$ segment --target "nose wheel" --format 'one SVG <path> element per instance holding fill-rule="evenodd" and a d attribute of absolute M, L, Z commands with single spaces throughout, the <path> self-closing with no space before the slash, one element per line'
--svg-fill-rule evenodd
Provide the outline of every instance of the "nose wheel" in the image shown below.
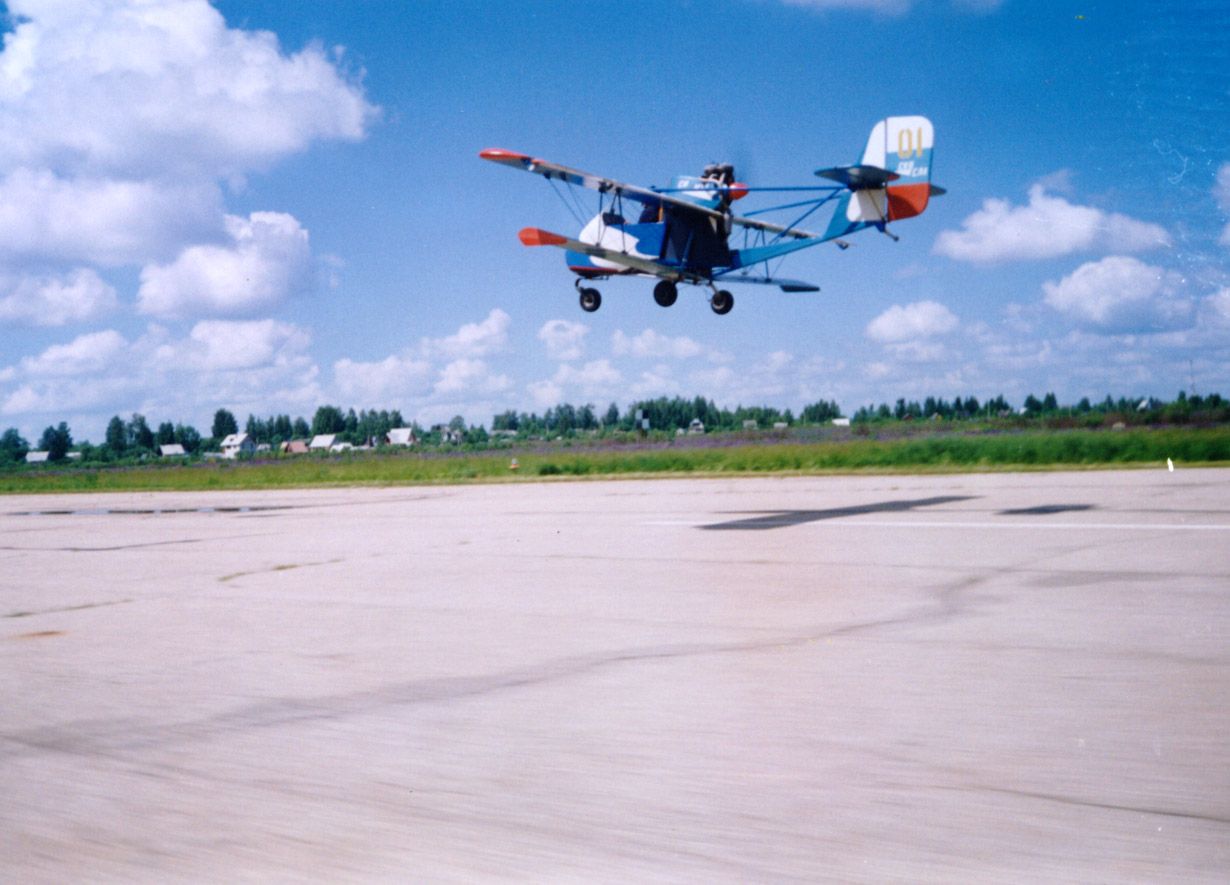
<path fill-rule="evenodd" d="M 727 290 L 716 290 L 710 300 L 711 309 L 718 315 L 724 315 L 730 312 L 733 307 L 734 300 L 732 294 Z"/>

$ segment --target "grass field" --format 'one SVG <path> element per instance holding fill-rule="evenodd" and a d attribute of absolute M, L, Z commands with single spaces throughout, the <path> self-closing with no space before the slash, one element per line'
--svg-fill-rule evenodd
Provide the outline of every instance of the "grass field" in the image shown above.
<path fill-rule="evenodd" d="M 541 480 L 545 477 L 596 477 L 674 475 L 807 474 L 870 471 L 899 472 L 956 472 L 982 470 L 1164 466 L 1168 458 L 1178 466 L 1230 464 L 1230 427 L 1153 429 L 1048 431 L 981 435 L 944 434 L 889 440 L 853 440 L 838 442 L 737 442 L 727 445 L 688 446 L 669 443 L 644 447 L 547 447 L 534 450 L 466 453 L 375 452 L 344 455 L 281 457 L 263 460 L 93 468 L 76 466 L 23 466 L 0 472 L 0 493 L 242 489 Z M 515 471 L 509 467 L 514 457 L 519 465 Z"/>

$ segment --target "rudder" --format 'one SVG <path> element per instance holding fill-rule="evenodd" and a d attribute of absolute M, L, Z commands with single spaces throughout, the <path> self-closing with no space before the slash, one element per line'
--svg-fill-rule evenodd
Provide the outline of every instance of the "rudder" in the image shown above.
<path fill-rule="evenodd" d="M 870 134 L 861 163 L 885 169 L 899 177 L 887 184 L 887 220 L 892 221 L 916 216 L 925 211 L 931 193 L 930 180 L 932 156 L 934 144 L 934 128 L 927 118 L 920 116 L 888 117 L 877 123 Z"/>

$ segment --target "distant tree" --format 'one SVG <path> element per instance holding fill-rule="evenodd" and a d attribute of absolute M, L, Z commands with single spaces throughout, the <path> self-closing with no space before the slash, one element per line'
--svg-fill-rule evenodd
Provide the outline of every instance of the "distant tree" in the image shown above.
<path fill-rule="evenodd" d="M 831 402 L 822 400 L 804 407 L 800 415 L 802 423 L 819 424 L 828 423 L 833 419 L 841 417 L 841 410 L 835 401 Z M 863 421 L 870 417 L 869 410 L 864 408 L 865 415 Z"/>
<path fill-rule="evenodd" d="M 212 428 L 212 435 L 215 440 L 220 440 L 228 435 L 235 434 L 239 432 L 237 421 L 231 412 L 223 408 L 216 411 L 213 421 Z"/>
<path fill-rule="evenodd" d="M 273 421 L 271 442 L 282 442 L 287 441 L 293 438 L 294 434 L 293 426 L 289 415 L 278 415 Z"/>
<path fill-rule="evenodd" d="M 1032 393 L 1026 396 L 1023 405 L 1023 411 L 1028 416 L 1035 416 L 1041 413 L 1043 406 L 1042 402 L 1036 398 Z"/>
<path fill-rule="evenodd" d="M 173 444 L 175 441 L 175 428 L 172 422 L 167 421 L 159 424 L 155 441 L 157 445 L 162 445 Z"/>
<path fill-rule="evenodd" d="M 72 438 L 66 422 L 62 422 L 56 427 L 47 426 L 40 441 L 40 449 L 48 451 L 48 461 L 55 462 L 64 460 L 72 444 Z"/>
<path fill-rule="evenodd" d="M 611 402 L 606 411 L 602 421 L 603 425 L 609 428 L 616 427 L 620 422 L 620 414 L 619 409 L 616 403 Z"/>
<path fill-rule="evenodd" d="M 146 451 L 152 451 L 154 444 L 154 436 L 144 416 L 134 413 L 127 425 L 127 435 L 131 447 Z"/>
<path fill-rule="evenodd" d="M 193 426 L 178 424 L 175 428 L 173 441 L 182 445 L 186 452 L 190 454 L 199 450 L 202 442 L 200 434 Z"/>
<path fill-rule="evenodd" d="M 292 427 L 292 438 L 305 438 L 311 435 L 311 430 L 306 420 L 301 416 L 295 418 Z"/>
<path fill-rule="evenodd" d="M 327 405 L 318 407 L 312 421 L 310 435 L 333 434 L 344 432 L 345 427 L 345 419 L 339 407 Z"/>
<path fill-rule="evenodd" d="M 1047 392 L 1044 397 L 1041 406 L 1043 413 L 1052 413 L 1057 412 L 1059 408 L 1056 395 L 1052 392 Z"/>
<path fill-rule="evenodd" d="M 493 431 L 517 431 L 520 425 L 518 414 L 515 410 L 509 410 L 504 412 L 494 415 L 492 421 L 492 427 Z"/>
<path fill-rule="evenodd" d="M 997 415 L 1012 412 L 1011 406 L 1001 393 L 987 403 L 986 407 L 991 415 Z"/>
<path fill-rule="evenodd" d="M 117 415 L 111 418 L 106 429 L 105 440 L 106 447 L 116 456 L 122 456 L 128 447 L 128 434 L 124 421 Z"/>
<path fill-rule="evenodd" d="M 452 418 L 448 424 L 448 429 L 455 431 L 464 432 L 466 429 L 466 423 L 463 416 L 457 415 Z"/>
<path fill-rule="evenodd" d="M 21 462 L 29 450 L 29 445 L 16 428 L 8 428 L 0 438 L 0 463 Z"/>

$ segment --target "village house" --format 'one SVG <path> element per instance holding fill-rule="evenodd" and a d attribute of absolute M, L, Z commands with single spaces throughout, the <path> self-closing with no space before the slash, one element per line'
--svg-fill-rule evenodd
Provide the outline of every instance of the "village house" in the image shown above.
<path fill-rule="evenodd" d="M 413 446 L 417 444 L 418 440 L 413 428 L 406 427 L 391 429 L 388 433 L 386 438 L 387 444 L 391 445 L 406 446 Z"/>
<path fill-rule="evenodd" d="M 222 441 L 220 446 L 223 457 L 233 459 L 241 456 L 254 455 L 257 446 L 248 433 L 237 433 L 226 436 Z"/>

